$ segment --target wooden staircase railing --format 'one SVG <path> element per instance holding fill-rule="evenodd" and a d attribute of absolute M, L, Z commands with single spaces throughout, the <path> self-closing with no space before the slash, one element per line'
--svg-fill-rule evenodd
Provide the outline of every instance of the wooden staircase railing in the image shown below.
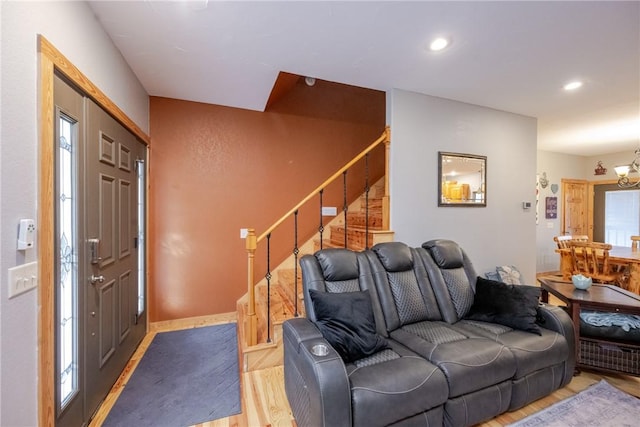
<path fill-rule="evenodd" d="M 258 236 L 253 228 L 248 228 L 246 240 L 247 260 L 247 281 L 249 298 L 244 328 L 247 345 L 252 346 L 257 344 L 257 322 L 255 289 L 256 283 L 254 275 L 254 265 L 255 253 L 259 243 L 267 239 L 268 244 L 271 233 L 290 217 L 297 214 L 300 208 L 317 195 L 322 193 L 326 187 L 339 178 L 344 176 L 345 172 L 366 156 L 373 150 L 381 144 L 385 144 L 384 163 L 385 170 L 384 179 L 384 195 L 382 199 L 382 223 L 384 231 L 389 229 L 389 210 L 390 206 L 389 183 L 389 162 L 390 140 L 390 130 L 387 126 L 381 136 L 311 192 L 279 219 Z M 271 274 L 267 270 L 267 275 Z"/>

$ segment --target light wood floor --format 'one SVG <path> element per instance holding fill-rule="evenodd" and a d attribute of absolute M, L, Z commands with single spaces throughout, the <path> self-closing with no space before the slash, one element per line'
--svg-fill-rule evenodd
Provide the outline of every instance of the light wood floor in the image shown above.
<path fill-rule="evenodd" d="M 234 416 L 200 424 L 197 427 L 242 427 L 279 426 L 296 427 L 285 393 L 283 368 L 282 366 L 241 374 L 241 383 L 242 413 Z M 503 426 L 521 419 L 555 403 L 571 396 L 604 379 L 621 390 L 640 398 L 640 378 L 624 375 L 606 374 L 584 371 L 574 378 L 569 385 L 517 411 L 506 413 L 479 426 L 490 427 Z M 181 321 L 160 323 L 152 325 L 151 332 L 147 335 L 91 422 L 90 427 L 100 427 L 132 373 L 157 332 L 233 322 L 235 321 L 235 312 L 223 315 L 209 316 Z"/>

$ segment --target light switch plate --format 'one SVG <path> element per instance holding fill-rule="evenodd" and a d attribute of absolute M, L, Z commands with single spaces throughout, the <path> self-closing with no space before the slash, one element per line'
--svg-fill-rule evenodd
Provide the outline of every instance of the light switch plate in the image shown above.
<path fill-rule="evenodd" d="M 246 228 L 241 228 L 240 231 L 240 237 L 241 239 L 245 239 L 247 237 L 248 233 L 248 229 Z"/>
<path fill-rule="evenodd" d="M 325 216 L 336 216 L 337 214 L 337 208 L 335 207 L 324 207 L 323 205 L 322 210 L 322 215 Z"/>
<path fill-rule="evenodd" d="M 37 287 L 37 262 L 28 263 L 8 269 L 8 297 L 12 298 Z"/>

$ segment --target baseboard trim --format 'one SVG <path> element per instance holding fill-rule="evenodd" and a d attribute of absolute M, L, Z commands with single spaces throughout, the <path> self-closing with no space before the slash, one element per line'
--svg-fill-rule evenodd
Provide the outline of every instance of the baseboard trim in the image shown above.
<path fill-rule="evenodd" d="M 154 322 L 151 322 L 149 326 L 149 332 L 159 332 L 193 328 L 220 324 L 233 323 L 237 322 L 237 312 L 231 312 L 227 313 L 223 313 L 217 314 L 170 320 Z"/>

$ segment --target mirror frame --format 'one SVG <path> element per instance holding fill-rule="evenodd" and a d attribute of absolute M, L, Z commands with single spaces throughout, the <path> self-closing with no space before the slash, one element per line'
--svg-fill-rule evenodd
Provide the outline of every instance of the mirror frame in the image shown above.
<path fill-rule="evenodd" d="M 487 182 L 486 178 L 487 164 L 487 156 L 460 153 L 446 152 L 438 152 L 438 207 L 487 207 Z M 481 169 L 480 174 L 481 186 L 483 190 L 481 194 L 483 194 L 482 200 L 478 202 L 474 201 L 466 201 L 456 202 L 446 201 L 443 197 L 443 184 L 444 162 L 445 157 L 453 157 L 463 159 L 469 159 L 481 161 Z"/>

